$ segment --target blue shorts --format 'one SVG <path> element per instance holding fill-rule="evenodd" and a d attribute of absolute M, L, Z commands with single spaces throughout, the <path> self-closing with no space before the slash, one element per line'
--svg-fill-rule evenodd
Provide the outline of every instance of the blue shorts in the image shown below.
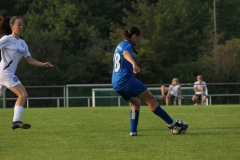
<path fill-rule="evenodd" d="M 142 82 L 135 78 L 133 78 L 128 85 L 124 88 L 116 92 L 119 94 L 127 101 L 129 101 L 132 97 L 136 97 L 148 88 L 142 83 Z"/>

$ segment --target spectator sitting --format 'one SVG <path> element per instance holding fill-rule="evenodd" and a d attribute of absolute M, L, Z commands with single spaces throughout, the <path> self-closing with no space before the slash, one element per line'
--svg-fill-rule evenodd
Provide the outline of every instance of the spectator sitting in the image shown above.
<path fill-rule="evenodd" d="M 170 99 L 173 99 L 178 97 L 181 99 L 183 99 L 181 88 L 181 85 L 179 83 L 178 78 L 173 78 L 172 83 L 167 90 L 166 88 L 163 84 L 163 86 L 161 86 L 161 90 L 162 96 L 159 98 L 161 99 L 165 98 L 166 95 L 166 104 L 168 107 Z M 178 95 L 179 93 L 179 96 Z"/>
<path fill-rule="evenodd" d="M 207 86 L 206 84 L 207 83 L 202 80 L 202 76 L 200 75 L 197 76 L 197 80 L 194 84 L 194 87 L 195 95 L 193 95 L 192 100 L 195 104 L 196 105 L 203 105 L 205 103 L 206 99 L 206 95 L 205 91 Z"/>

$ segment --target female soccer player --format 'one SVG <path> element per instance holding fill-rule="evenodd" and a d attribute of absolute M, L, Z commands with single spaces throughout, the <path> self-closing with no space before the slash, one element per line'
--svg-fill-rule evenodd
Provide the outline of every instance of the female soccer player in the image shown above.
<path fill-rule="evenodd" d="M 181 84 L 180 86 L 179 83 L 178 78 L 173 78 L 172 83 L 169 87 L 169 89 L 165 89 L 167 88 L 163 85 L 162 87 L 161 85 L 161 90 L 162 96 L 159 98 L 161 99 L 165 98 L 165 94 L 166 96 L 166 106 L 170 105 L 169 104 L 170 99 L 173 99 L 178 97 L 178 98 L 183 99 L 181 88 Z M 178 95 L 179 93 L 179 96 Z"/>
<path fill-rule="evenodd" d="M 20 17 L 15 17 L 7 18 L 4 12 L 0 16 L 0 47 L 1 51 L 0 74 L 0 97 L 6 89 L 6 88 L 10 89 L 13 93 L 17 95 L 18 98 L 15 104 L 14 109 L 14 115 L 12 125 L 12 129 L 20 128 L 25 129 L 29 129 L 32 125 L 21 122 L 20 119 L 23 111 L 23 107 L 28 95 L 24 87 L 20 81 L 15 75 L 15 73 L 18 63 L 23 56 L 25 57 L 29 64 L 37 66 L 46 67 L 54 67 L 50 62 L 39 62 L 33 58 L 28 50 L 28 47 L 26 43 L 23 39 L 20 39 L 20 35 L 23 30 L 23 21 Z"/>
<path fill-rule="evenodd" d="M 169 129 L 173 128 L 177 128 L 180 130 L 187 129 L 188 125 L 182 125 L 176 122 L 161 108 L 151 92 L 150 92 L 142 82 L 135 78 L 134 79 L 134 74 L 140 73 L 140 69 L 135 61 L 135 57 L 133 51 L 138 54 L 134 48 L 140 41 L 141 37 L 141 33 L 138 27 L 133 26 L 124 32 L 125 40 L 121 41 L 116 48 L 114 54 L 113 60 L 113 64 L 112 83 L 114 91 L 121 95 L 125 100 L 130 102 L 132 106 L 130 113 L 130 136 L 137 136 L 137 129 L 139 116 L 140 106 L 141 100 L 145 101 L 153 113 L 163 119 L 167 124 Z"/>

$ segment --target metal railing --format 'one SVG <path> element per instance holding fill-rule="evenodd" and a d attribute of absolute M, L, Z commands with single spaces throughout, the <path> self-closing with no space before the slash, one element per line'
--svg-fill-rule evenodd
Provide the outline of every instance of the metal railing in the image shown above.
<path fill-rule="evenodd" d="M 111 84 L 68 84 L 64 86 L 27 86 L 25 87 L 29 95 L 29 96 L 25 104 L 27 108 L 34 107 L 39 107 L 42 102 L 45 107 L 48 107 L 48 102 L 50 107 L 57 107 L 88 106 L 88 107 L 92 106 L 92 88 L 99 87 L 111 87 Z M 240 104 L 240 83 L 210 83 L 206 85 L 208 85 L 209 95 L 208 93 L 209 99 L 209 105 L 216 104 Z M 8 91 L 3 94 L 3 97 L 0 97 L 0 108 L 5 108 L 10 106 L 14 106 L 16 99 L 16 95 L 11 92 L 12 91 Z M 162 84 L 151 84 L 145 86 L 152 87 L 159 87 L 159 91 Z M 190 83 L 180 84 L 183 86 L 194 86 Z M 192 95 L 184 95 L 189 96 L 189 100 Z M 170 85 L 168 84 L 164 84 L 165 86 Z M 153 95 L 156 96 L 158 95 Z M 102 97 L 97 97 L 100 98 Z"/>

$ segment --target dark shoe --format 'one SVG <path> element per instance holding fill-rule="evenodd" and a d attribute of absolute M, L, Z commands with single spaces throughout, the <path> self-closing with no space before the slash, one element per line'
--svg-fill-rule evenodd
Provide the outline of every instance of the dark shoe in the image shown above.
<path fill-rule="evenodd" d="M 178 119 L 175 120 L 175 125 L 173 126 L 168 125 L 169 130 L 170 129 L 177 130 L 181 131 L 179 130 L 186 130 L 188 127 L 188 125 L 184 123 L 182 123 L 182 121 Z"/>
<path fill-rule="evenodd" d="M 30 124 L 26 124 L 20 121 L 14 121 L 16 122 L 12 122 L 12 128 L 13 130 L 18 128 L 27 129 L 28 129 L 32 126 Z"/>

